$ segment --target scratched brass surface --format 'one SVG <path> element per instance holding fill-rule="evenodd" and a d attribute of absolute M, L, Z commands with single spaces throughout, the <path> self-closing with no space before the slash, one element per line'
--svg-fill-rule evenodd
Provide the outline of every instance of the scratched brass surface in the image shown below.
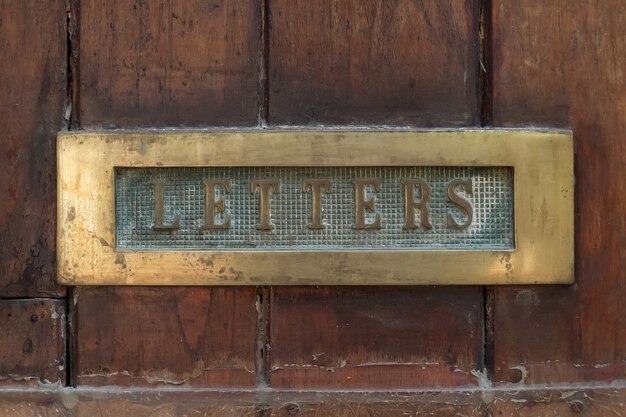
<path fill-rule="evenodd" d="M 58 281 L 69 285 L 256 285 L 325 284 L 348 285 L 571 283 L 573 279 L 573 148 L 571 132 L 565 131 L 476 130 L 429 131 L 280 131 L 213 132 L 209 131 L 163 131 L 61 132 L 58 139 Z M 120 245 L 116 223 L 116 174 L 122 168 L 169 168 L 269 167 L 275 169 L 290 167 L 325 169 L 333 167 L 392 167 L 444 167 L 483 170 L 489 167 L 503 167 L 513 173 L 514 244 L 496 248 L 422 248 L 409 246 L 387 249 L 379 247 L 348 246 L 300 250 L 265 248 L 250 250 L 238 248 L 151 248 L 130 248 Z M 273 231 L 256 230 L 252 233 L 277 233 Z M 463 219 L 458 217 L 452 222 L 462 225 Z M 432 228 L 445 226 L 438 222 Z"/>

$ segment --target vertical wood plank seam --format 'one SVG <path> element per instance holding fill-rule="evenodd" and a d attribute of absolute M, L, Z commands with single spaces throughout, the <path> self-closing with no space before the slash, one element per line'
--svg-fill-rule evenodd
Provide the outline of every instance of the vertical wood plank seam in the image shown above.
<path fill-rule="evenodd" d="M 75 287 L 68 287 L 66 303 L 66 317 L 65 340 L 65 372 L 65 386 L 76 388 L 77 384 L 74 370 L 76 369 L 74 365 L 76 361 L 77 344 L 77 340 L 75 336 L 76 328 L 76 322 L 75 317 L 76 313 L 74 300 L 75 294 Z"/>
<path fill-rule="evenodd" d="M 493 315 L 494 313 L 495 293 L 493 288 L 488 286 L 483 286 L 483 301 L 484 305 L 483 309 L 484 325 L 483 323 L 484 331 L 483 364 L 483 372 L 493 386 L 493 378 L 495 374 L 495 356 L 494 352 L 495 348 L 495 323 Z"/>
<path fill-rule="evenodd" d="M 67 95 L 65 120 L 67 124 L 66 129 L 70 130 L 75 127 L 79 126 L 79 90 L 78 86 L 79 80 L 79 69 L 78 65 L 79 61 L 79 0 L 66 0 L 67 26 L 67 37 L 66 41 L 67 57 L 66 71 L 67 83 L 66 91 Z"/>
<path fill-rule="evenodd" d="M 79 53 L 80 49 L 79 38 L 79 0 L 66 0 L 67 24 L 67 89 L 69 108 L 69 114 L 66 115 L 67 123 L 67 129 L 72 130 L 80 125 L 79 114 Z M 75 356 L 75 332 L 74 289 L 69 287 L 67 292 L 66 307 L 65 350 L 65 386 L 69 386 L 76 387 L 75 377 L 73 373 Z"/>
<path fill-rule="evenodd" d="M 492 0 L 480 0 L 479 7 L 479 71 L 480 95 L 479 99 L 480 105 L 480 127 L 492 126 L 493 120 L 493 109 L 492 80 L 493 76 L 492 65 L 492 33 L 491 26 L 493 13 L 492 9 L 493 5 Z M 483 306 L 482 310 L 483 318 L 483 344 L 481 348 L 479 367 L 487 381 L 491 384 L 494 373 L 494 327 L 493 312 L 494 294 L 492 288 L 488 286 L 483 286 L 482 296 Z"/>
<path fill-rule="evenodd" d="M 271 415 L 271 408 L 269 404 L 269 398 L 264 394 L 265 389 L 269 387 L 270 349 L 269 331 L 270 313 L 270 288 L 265 286 L 259 286 L 257 290 L 256 308 L 257 312 L 256 346 L 255 365 L 257 388 L 258 393 L 255 407 L 257 417 L 263 417 Z"/>
<path fill-rule="evenodd" d="M 270 287 L 260 286 L 257 289 L 257 317 L 255 366 L 257 386 L 257 390 L 262 392 L 269 387 L 270 347 L 269 333 L 270 329 Z M 269 79 L 268 75 L 269 69 L 269 15 L 270 11 L 269 0 L 259 0 L 259 45 L 258 68 L 258 124 L 260 128 L 268 127 L 269 119 Z M 255 413 L 257 417 L 268 417 L 273 412 L 267 398 L 261 394 L 256 398 Z"/>
<path fill-rule="evenodd" d="M 492 5 L 492 0 L 480 0 L 479 9 L 479 67 L 479 71 L 480 95 L 479 99 L 480 107 L 480 126 L 484 127 L 492 124 L 493 116 L 492 79 L 492 58 L 491 54 L 492 48 L 491 29 Z"/>
<path fill-rule="evenodd" d="M 267 388 L 269 384 L 269 323 L 270 307 L 269 305 L 270 291 L 269 287 L 262 286 L 257 288 L 257 297 L 256 301 L 257 319 L 256 344 L 256 370 L 257 388 Z"/>
<path fill-rule="evenodd" d="M 269 60 L 269 0 L 260 0 L 258 13 L 259 17 L 259 34 L 258 79 L 258 123 L 259 127 L 264 128 L 268 126 L 269 108 L 269 80 L 268 76 Z"/>
<path fill-rule="evenodd" d="M 78 36 L 79 22 L 79 0 L 65 0 L 66 4 L 66 23 L 67 27 L 66 34 L 66 105 L 64 117 L 66 125 L 65 127 L 68 131 L 79 125 L 79 108 L 78 83 L 79 79 L 78 74 L 79 42 Z M 69 286 L 66 293 L 65 306 L 66 317 L 65 328 L 65 342 L 64 346 L 65 350 L 65 376 L 64 385 L 67 387 L 77 387 L 73 373 L 74 347 L 74 312 L 73 305 L 74 289 Z"/>

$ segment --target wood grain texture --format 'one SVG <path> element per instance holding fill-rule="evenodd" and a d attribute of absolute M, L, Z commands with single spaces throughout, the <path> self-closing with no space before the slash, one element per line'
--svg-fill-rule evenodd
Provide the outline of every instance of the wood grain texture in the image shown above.
<path fill-rule="evenodd" d="M 0 417 L 82 417 L 105 416 L 128 417 L 181 417 L 198 415 L 204 417 L 254 417 L 258 415 L 253 407 L 234 407 L 227 404 L 212 406 L 207 406 L 203 404 L 168 403 L 164 401 L 147 404 L 141 402 L 118 400 L 95 400 L 77 404 L 73 406 L 66 406 L 60 399 L 57 403 L 41 402 L 36 403 L 23 401 L 10 402 L 0 400 Z"/>
<path fill-rule="evenodd" d="M 531 0 L 511 1 L 493 0 L 493 119 L 496 126 L 550 125 L 573 128 L 576 151 L 576 252 L 576 285 L 546 288 L 529 287 L 493 289 L 494 345 L 495 381 L 502 383 L 543 383 L 624 379 L 626 375 L 626 271 L 626 141 L 623 136 L 626 129 L 626 26 L 626 10 L 620 0 L 600 2 L 588 0 L 574 3 L 565 1 L 543 2 Z"/>
<path fill-rule="evenodd" d="M 584 416 L 595 417 L 622 416 L 626 411 L 626 390 L 622 388 L 585 388 L 572 386 L 568 388 L 546 389 L 538 389 L 526 392 L 517 388 L 501 391 L 491 395 L 486 408 L 489 417 L 545 417 L 549 416 L 560 417 L 571 417 Z"/>
<path fill-rule="evenodd" d="M 245 392 L 219 392 L 215 394 L 204 392 L 178 390 L 163 391 L 155 390 L 133 391 L 116 389 L 108 390 L 100 388 L 93 389 L 85 388 L 78 390 L 65 388 L 60 390 L 39 391 L 35 390 L 4 393 L 0 392 L 0 417 L 82 417 L 105 416 L 128 417 L 180 417 L 191 416 L 214 417 L 253 417 L 258 415 L 253 395 Z"/>
<path fill-rule="evenodd" d="M 277 417 L 290 417 L 296 415 L 300 417 L 316 417 L 320 416 L 331 417 L 365 417 L 376 416 L 395 417 L 418 416 L 443 417 L 455 416 L 474 417 L 486 417 L 481 402 L 477 401 L 473 403 L 467 402 L 458 395 L 458 401 L 442 402 L 421 402 L 419 396 L 408 395 L 408 401 L 396 400 L 371 401 L 363 396 L 356 396 L 350 401 L 328 399 L 331 401 L 317 402 L 294 402 L 272 407 L 270 416 Z"/>
<path fill-rule="evenodd" d="M 48 1 L 43 4 L 34 0 L 0 2 L 0 129 L 0 222 L 0 298 L 34 296 L 62 296 L 65 290 L 55 284 L 55 153 L 55 134 L 62 127 L 66 94 L 66 25 L 65 4 L 63 0 Z"/>
<path fill-rule="evenodd" d="M 271 0 L 270 5 L 269 62 L 269 123 L 274 124 L 385 124 L 409 126 L 472 125 L 478 121 L 478 2 L 473 0 L 434 0 L 418 1 L 405 0 L 382 2 L 371 0 L 332 0 L 314 1 Z"/>
<path fill-rule="evenodd" d="M 78 115 L 81 127 L 196 126 L 253 125 L 257 123 L 257 69 L 259 40 L 258 4 L 248 0 L 186 1 L 178 0 L 123 2 L 101 2 L 90 0 L 80 2 L 78 23 L 79 45 Z M 75 382 L 80 385 L 142 385 L 249 386 L 255 384 L 255 289 L 187 289 L 94 288 L 76 290 Z"/>
<path fill-rule="evenodd" d="M 84 288 L 77 290 L 74 299 L 76 317 L 74 366 L 77 385 L 178 385 L 218 387 L 246 387 L 255 385 L 255 340 L 256 318 L 254 288 Z"/>
<path fill-rule="evenodd" d="M 473 1 L 348 1 L 294 2 L 286 0 L 274 0 L 269 3 L 269 124 L 384 124 L 406 126 L 441 126 L 472 125 L 478 122 L 478 3 Z M 480 368 L 482 345 L 481 291 L 477 288 L 306 288 L 277 288 L 272 289 L 270 330 L 271 358 L 268 365 L 270 386 L 295 388 L 312 387 L 337 388 L 452 386 L 476 383 L 471 371 Z"/>
<path fill-rule="evenodd" d="M 64 383 L 65 377 L 65 329 L 66 325 L 65 300 L 37 299 L 31 300 L 0 300 L 0 386 L 31 385 L 37 386 L 43 384 Z"/>
<path fill-rule="evenodd" d="M 177 0 L 122 2 L 105 2 L 87 0 L 80 2 L 79 31 L 80 42 L 79 63 L 79 117 L 82 127 L 128 127 L 255 125 L 257 120 L 258 13 L 258 6 L 255 1 L 243 0 L 186 1 Z"/>
<path fill-rule="evenodd" d="M 478 368 L 482 325 L 480 288 L 429 287 L 350 287 L 294 288 L 276 287 L 272 289 L 271 310 L 271 352 L 270 385 L 279 388 L 406 388 L 422 386 L 444 387 L 476 384 L 476 378 L 471 372 Z"/>
<path fill-rule="evenodd" d="M 622 387 L 597 387 L 570 387 L 531 389 L 527 390 L 516 388 L 509 390 L 457 390 L 437 392 L 385 391 L 334 392 L 330 391 L 282 391 L 264 392 L 231 390 L 227 391 L 138 389 L 122 390 L 115 388 L 95 388 L 44 390 L 39 389 L 0 391 L 0 417 L 90 417 L 95 415 L 127 417 L 146 416 L 170 417 L 181 416 L 303 416 L 353 417 L 388 416 L 465 416 L 469 417 L 542 416 L 619 416 L 626 412 L 626 390 Z"/>

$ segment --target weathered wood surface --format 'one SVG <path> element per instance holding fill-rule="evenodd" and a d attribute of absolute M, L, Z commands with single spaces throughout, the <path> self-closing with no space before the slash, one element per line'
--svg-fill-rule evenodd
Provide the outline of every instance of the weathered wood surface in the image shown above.
<path fill-rule="evenodd" d="M 405 126 L 430 126 L 475 125 L 479 117 L 478 96 L 478 0 L 438 0 L 416 1 L 333 0 L 313 1 L 272 0 L 269 4 L 270 31 L 269 36 L 269 122 L 275 124 L 387 124 Z"/>
<path fill-rule="evenodd" d="M 478 121 L 478 3 L 473 1 L 438 1 L 410 2 L 343 1 L 299 2 L 278 0 L 269 2 L 269 124 L 387 124 L 403 126 L 440 126 L 473 125 Z M 270 385 L 278 387 L 322 387 L 326 388 L 365 387 L 452 386 L 477 383 L 470 371 L 481 368 L 482 339 L 481 292 L 479 288 L 448 288 L 444 290 L 429 288 L 290 288 L 276 287 L 271 290 L 270 357 L 267 367 Z"/>
<path fill-rule="evenodd" d="M 510 390 L 497 392 L 485 396 L 488 402 L 486 409 L 489 417 L 541 417 L 552 416 L 556 417 L 581 416 L 597 417 L 622 416 L 626 414 L 626 389 L 617 387 L 613 388 L 598 388 L 575 386 L 567 386 L 559 388 L 545 388 L 525 391 L 524 389 L 519 390 L 514 388 Z"/>
<path fill-rule="evenodd" d="M 129 127 L 254 125 L 257 121 L 259 24 L 257 2 L 247 0 L 193 1 L 182 0 L 123 2 L 80 1 L 78 18 L 79 64 L 78 83 L 79 93 L 78 117 L 82 127 Z"/>
<path fill-rule="evenodd" d="M 0 271 L 0 298 L 63 296 L 65 289 L 55 284 L 55 208 L 56 202 L 55 135 L 64 123 L 64 110 L 66 98 L 66 25 L 65 2 L 61 0 L 51 0 L 44 3 L 34 0 L 0 2 L 0 133 Z"/>
<path fill-rule="evenodd" d="M 66 325 L 65 300 L 36 299 L 24 300 L 0 300 L 0 386 L 14 386 L 29 385 L 36 386 L 44 384 L 63 384 L 65 380 L 66 367 L 65 363 Z"/>
<path fill-rule="evenodd" d="M 86 288 L 76 290 L 73 305 L 75 324 L 71 348 L 75 384 L 92 385 L 250 387 L 266 384 L 286 388 L 403 388 L 478 385 L 483 359 L 482 331 L 487 330 L 489 375 L 496 384 L 511 384 L 509 392 L 485 391 L 425 406 L 424 396 L 402 393 L 377 399 L 369 393 L 352 397 L 296 397 L 259 391 L 206 403 L 206 398 L 170 397 L 157 391 L 121 397 L 94 390 L 85 397 L 73 390 L 44 394 L 20 392 L 0 395 L 0 415 L 88 415 L 107 411 L 115 415 L 254 415 L 399 415 L 419 413 L 481 415 L 624 415 L 624 388 L 518 392 L 525 384 L 626 379 L 626 208 L 626 144 L 625 10 L 620 0 L 569 2 L 492 1 L 489 72 L 492 95 L 484 108 L 494 111 L 484 119 L 498 126 L 573 127 L 577 149 L 576 285 L 551 287 L 490 288 L 489 329 L 484 329 L 480 288 L 274 288 L 260 293 L 272 296 L 257 300 L 255 289 Z M 4 132 L 0 162 L 0 210 L 0 297 L 64 296 L 65 290 L 54 284 L 54 228 L 55 196 L 54 133 L 63 126 L 68 82 L 66 22 L 76 26 L 71 46 L 75 54 L 73 128 L 256 125 L 259 106 L 260 9 L 256 1 L 121 2 L 69 1 L 73 15 L 66 15 L 66 1 L 45 2 L 0 2 L 0 126 Z M 269 4 L 268 85 L 269 124 L 381 124 L 397 126 L 472 126 L 480 121 L 478 1 L 347 1 L 299 2 L 272 0 Z M 55 383 L 65 378 L 64 300 L 0 300 L 0 385 Z"/>
<path fill-rule="evenodd" d="M 78 20 L 78 96 L 75 101 L 80 127 L 131 127 L 253 125 L 257 123 L 259 23 L 258 5 L 253 1 L 233 0 L 216 1 L 104 2 L 80 1 Z M 255 368 L 256 290 L 249 287 L 238 289 L 169 289 L 105 288 L 77 289 L 74 299 L 76 311 L 73 360 L 75 364 L 74 383 L 89 385 L 142 385 L 251 386 L 256 382 Z"/>
<path fill-rule="evenodd" d="M 188 416 L 303 416 L 358 417 L 381 416 L 397 417 L 426 415 L 431 416 L 503 417 L 514 416 L 587 416 L 594 417 L 619 416 L 626 413 L 626 393 L 623 387 L 613 387 L 577 388 L 572 386 L 551 389 L 500 391 L 396 392 L 293 392 L 183 391 L 103 389 L 77 389 L 14 391 L 0 394 L 0 416 L 23 417 L 90 417 L 95 415 L 179 417 Z"/>
<path fill-rule="evenodd" d="M 133 391 L 118 389 L 109 390 L 103 389 L 64 389 L 62 390 L 0 393 L 0 417 L 83 417 L 104 416 L 127 417 L 182 417 L 191 416 L 214 417 L 249 417 L 258 416 L 258 410 L 265 408 L 256 405 L 254 396 L 245 392 L 225 392 L 213 393 L 186 391 L 161 391 L 157 390 Z"/>
<path fill-rule="evenodd" d="M 249 387 L 255 385 L 255 335 L 257 315 L 255 308 L 256 293 L 254 288 L 217 288 L 85 288 L 76 291 L 74 299 L 76 319 L 72 368 L 76 385 L 131 385 L 136 386 L 178 385 L 219 387 Z"/>
<path fill-rule="evenodd" d="M 271 310 L 271 347 L 270 386 L 284 388 L 405 388 L 423 386 L 456 386 L 477 384 L 477 378 L 473 373 L 479 366 L 482 337 L 481 304 L 481 291 L 479 287 L 461 290 L 454 287 L 427 288 L 421 287 L 378 288 L 372 287 L 346 287 L 298 288 L 276 287 L 272 289 Z"/>
<path fill-rule="evenodd" d="M 494 0 L 493 5 L 493 121 L 496 126 L 540 126 L 573 127 L 576 152 L 576 285 L 553 287 L 492 288 L 493 334 L 495 381 L 502 383 L 543 383 L 583 381 L 607 381 L 626 378 L 626 183 L 626 59 L 626 8 L 621 0 L 568 2 L 564 1 L 544 2 L 531 0 L 513 1 Z"/>

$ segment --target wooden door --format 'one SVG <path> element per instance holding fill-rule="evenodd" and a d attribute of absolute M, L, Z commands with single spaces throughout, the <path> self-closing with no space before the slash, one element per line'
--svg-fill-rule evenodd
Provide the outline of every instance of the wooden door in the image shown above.
<path fill-rule="evenodd" d="M 86 0 L 0 1 L 0 193 L 0 415 L 153 415 L 447 415 L 607 415 L 624 413 L 626 369 L 626 181 L 626 6 L 622 1 L 456 0 L 214 0 L 104 1 Z M 286 127 L 314 128 L 375 126 L 380 128 L 561 127 L 573 129 L 576 149 L 576 284 L 568 286 L 480 287 L 86 287 L 66 288 L 55 284 L 55 133 L 60 130 L 160 128 L 241 128 L 274 129 Z"/>

